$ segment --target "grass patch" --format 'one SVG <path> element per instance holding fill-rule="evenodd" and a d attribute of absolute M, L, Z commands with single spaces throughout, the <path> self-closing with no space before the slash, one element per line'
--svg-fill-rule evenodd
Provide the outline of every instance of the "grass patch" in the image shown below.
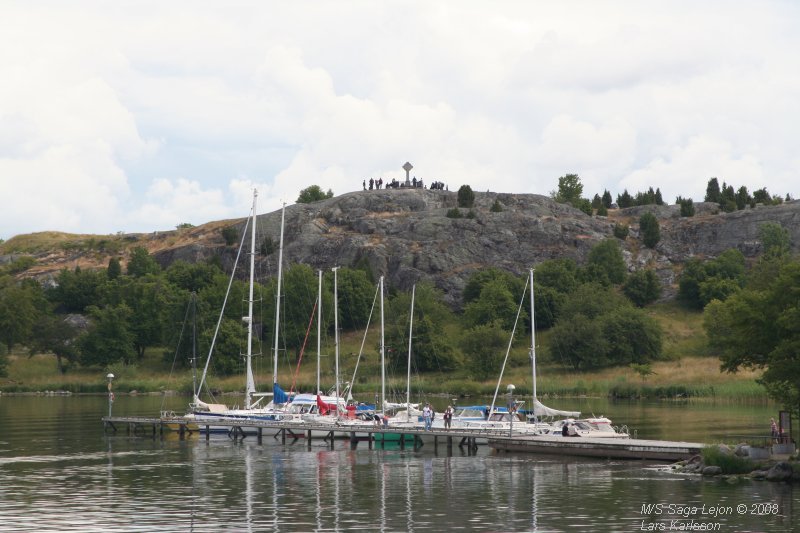
<path fill-rule="evenodd" d="M 751 472 L 757 467 L 752 461 L 746 458 L 737 456 L 732 453 L 727 453 L 722 451 L 716 446 L 708 446 L 701 450 L 703 461 L 706 466 L 717 466 L 722 469 L 722 473 L 727 475 L 734 474 L 746 474 Z"/>

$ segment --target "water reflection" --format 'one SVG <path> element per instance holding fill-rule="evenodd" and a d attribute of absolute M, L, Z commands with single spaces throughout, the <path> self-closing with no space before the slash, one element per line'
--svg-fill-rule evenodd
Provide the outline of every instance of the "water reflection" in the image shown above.
<path fill-rule="evenodd" d="M 321 441 L 289 445 L 265 436 L 263 445 L 250 438 L 236 443 L 223 436 L 210 439 L 151 439 L 125 435 L 105 436 L 99 422 L 106 404 L 79 399 L 58 409 L 34 409 L 21 400 L 19 409 L 8 409 L 7 398 L 1 398 L 0 409 L 4 426 L 0 447 L 0 531 L 34 530 L 39 531 L 385 531 L 639 531 L 642 525 L 658 523 L 670 517 L 643 512 L 643 506 L 659 504 L 729 506 L 774 503 L 779 513 L 762 516 L 734 514 L 715 518 L 724 531 L 791 531 L 800 492 L 789 485 L 747 481 L 735 483 L 662 473 L 653 463 L 589 460 L 515 454 L 495 454 L 482 445 L 475 454 L 456 448 L 426 446 L 418 451 L 388 447 L 371 449 L 363 443 L 354 449 L 345 441 L 338 441 L 332 450 Z M 653 407 L 674 420 L 691 412 Z M 707 516 L 692 517 L 707 522 Z M 125 408 L 124 400 L 114 407 Z"/>

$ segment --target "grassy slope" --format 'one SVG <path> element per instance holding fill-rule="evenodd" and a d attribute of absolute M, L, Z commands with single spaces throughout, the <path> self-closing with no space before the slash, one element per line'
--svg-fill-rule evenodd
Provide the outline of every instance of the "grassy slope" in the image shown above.
<path fill-rule="evenodd" d="M 537 335 L 537 392 L 541 397 L 582 395 L 606 396 L 612 393 L 629 397 L 713 396 L 735 398 L 764 396 L 764 390 L 754 382 L 760 373 L 747 371 L 734 374 L 719 373 L 719 360 L 706 354 L 705 337 L 702 327 L 701 314 L 687 311 L 672 303 L 651 306 L 650 313 L 663 327 L 665 360 L 652 364 L 654 375 L 643 378 L 629 368 L 623 367 L 578 373 L 548 358 L 547 334 Z M 10 354 L 9 378 L 0 378 L 0 390 L 18 391 L 69 390 L 76 392 L 104 392 L 106 369 L 76 369 L 63 376 L 57 374 L 54 357 L 46 355 L 27 356 L 23 351 Z M 117 377 L 115 388 L 120 391 L 150 392 L 168 390 L 191 392 L 191 372 L 184 367 L 171 372 L 171 364 L 162 360 L 163 349 L 151 349 L 142 363 L 133 367 L 114 366 L 111 370 Z M 492 394 L 497 383 L 497 376 L 477 383 L 464 371 L 448 373 L 435 373 L 413 376 L 412 387 L 416 393 L 458 395 Z M 369 348 L 362 360 L 354 392 L 357 396 L 372 395 L 380 390 L 380 363 L 375 349 L 378 331 L 370 333 Z M 532 378 L 525 342 L 513 349 L 502 383 L 515 383 L 520 394 L 530 393 Z M 316 356 L 313 350 L 306 357 L 297 379 L 297 390 L 313 390 L 316 385 Z M 272 374 L 272 361 L 265 356 L 255 361 L 257 382 L 268 389 Z M 225 391 L 242 391 L 244 382 L 239 375 L 222 379 L 212 377 L 209 381 L 213 388 Z M 341 339 L 341 354 L 358 353 L 363 333 L 349 333 Z M 389 373 L 388 390 L 405 392 L 405 366 Z M 279 366 L 279 381 L 286 389 L 291 385 L 294 365 L 284 360 Z M 323 365 L 322 375 L 323 389 L 333 385 L 332 358 L 327 357 Z M 352 375 L 355 357 L 347 355 L 341 358 L 340 365 L 343 375 Z"/>

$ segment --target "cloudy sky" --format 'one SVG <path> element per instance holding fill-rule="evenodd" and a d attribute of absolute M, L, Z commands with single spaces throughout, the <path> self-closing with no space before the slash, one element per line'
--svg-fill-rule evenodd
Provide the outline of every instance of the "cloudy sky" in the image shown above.
<path fill-rule="evenodd" d="M 349 1 L 170 2 L 0 1 L 0 238 L 46 230 L 86 233 L 145 232 L 247 215 L 252 187 L 260 189 L 259 214 L 277 209 L 282 201 L 293 202 L 302 188 L 315 183 L 338 194 L 360 189 L 364 177 L 402 178 L 402 163 L 410 161 L 418 178 L 445 181 L 452 190 L 467 183 L 475 190 L 548 194 L 565 173 L 579 173 L 588 197 L 607 188 L 614 195 L 658 187 L 670 203 L 679 195 L 702 200 L 708 178 L 800 198 L 800 3 L 792 1 L 471 2 Z"/>

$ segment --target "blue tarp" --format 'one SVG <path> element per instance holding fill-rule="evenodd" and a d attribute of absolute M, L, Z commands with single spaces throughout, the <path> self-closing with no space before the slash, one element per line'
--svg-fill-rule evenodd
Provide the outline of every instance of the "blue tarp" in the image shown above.
<path fill-rule="evenodd" d="M 273 383 L 273 404 L 281 404 L 286 403 L 289 399 L 288 395 L 277 383 Z"/>

